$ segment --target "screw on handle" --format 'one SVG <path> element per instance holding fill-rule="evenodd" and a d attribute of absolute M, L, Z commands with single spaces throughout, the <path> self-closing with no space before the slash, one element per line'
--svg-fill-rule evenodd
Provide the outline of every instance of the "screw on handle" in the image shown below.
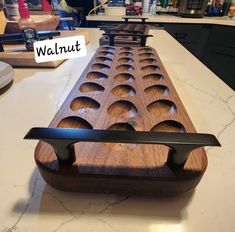
<path fill-rule="evenodd" d="M 75 152 L 73 146 L 74 143 L 81 142 L 97 142 L 120 143 L 150 144 L 160 144 L 165 145 L 171 148 L 169 152 L 167 162 L 168 166 L 174 169 L 181 168 L 183 167 L 191 151 L 192 151 L 203 146 L 221 146 L 215 136 L 210 134 L 188 133 L 155 132 L 133 131 L 98 130 L 82 129 L 51 128 L 50 128 L 32 128 L 23 139 L 34 139 L 41 140 L 52 145 L 59 161 L 65 164 L 72 164 L 76 159 Z"/>
<path fill-rule="evenodd" d="M 128 23 L 128 20 L 131 19 L 141 19 L 141 23 L 144 24 L 145 24 L 146 19 L 149 19 L 146 17 L 147 18 L 143 17 L 123 17 L 121 18 L 125 20 L 125 23 Z"/>
<path fill-rule="evenodd" d="M 131 33 L 133 34 L 128 34 L 122 33 L 124 34 L 118 33 L 104 33 L 106 34 L 102 34 L 109 37 L 109 46 L 115 46 L 115 37 L 119 36 L 132 37 L 135 39 L 138 37 L 139 37 L 141 41 L 140 42 L 140 46 L 146 46 L 146 41 L 148 37 L 154 37 L 151 35 L 139 34 Z"/>

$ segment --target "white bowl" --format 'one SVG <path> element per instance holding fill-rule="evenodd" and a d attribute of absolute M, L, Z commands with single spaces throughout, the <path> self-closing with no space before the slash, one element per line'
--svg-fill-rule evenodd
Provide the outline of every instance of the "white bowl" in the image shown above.
<path fill-rule="evenodd" d="M 0 89 L 4 88 L 7 85 L 13 80 L 14 72 L 13 68 L 8 64 L 4 62 L 1 62 L 0 60 Z"/>

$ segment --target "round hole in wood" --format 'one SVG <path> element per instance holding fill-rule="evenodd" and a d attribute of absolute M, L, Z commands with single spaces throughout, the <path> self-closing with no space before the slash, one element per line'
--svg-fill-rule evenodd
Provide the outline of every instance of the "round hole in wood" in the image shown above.
<path fill-rule="evenodd" d="M 141 71 L 148 72 L 155 72 L 159 70 L 160 70 L 159 66 L 155 65 L 148 65 L 146 66 L 145 66 L 141 68 L 143 70 Z"/>
<path fill-rule="evenodd" d="M 159 100 L 151 103 L 147 106 L 147 110 L 154 115 L 157 116 L 171 115 L 175 113 L 177 109 L 175 104 L 171 101 L 167 100 Z"/>
<path fill-rule="evenodd" d="M 118 59 L 118 62 L 125 63 L 130 63 L 134 62 L 134 60 L 130 58 L 126 57 L 121 57 L 123 58 Z"/>
<path fill-rule="evenodd" d="M 143 79 L 147 81 L 156 81 L 163 80 L 164 79 L 162 75 L 160 74 L 159 74 L 154 73 L 150 74 L 143 76 Z"/>
<path fill-rule="evenodd" d="M 117 66 L 117 68 L 116 69 L 121 72 L 123 72 L 130 71 L 128 72 L 133 71 L 134 71 L 134 67 L 130 65 L 126 64 L 124 64 Z"/>
<path fill-rule="evenodd" d="M 123 83 L 124 82 L 133 82 L 135 79 L 135 77 L 130 74 L 126 73 L 121 73 L 117 75 L 114 77 L 115 80 Z"/>
<path fill-rule="evenodd" d="M 146 53 L 142 53 L 138 55 L 142 58 L 147 58 L 154 57 L 154 54 L 149 52 L 144 52 Z"/>
<path fill-rule="evenodd" d="M 133 48 L 129 47 L 122 47 L 121 46 L 120 51 L 124 51 L 127 52 L 133 50 Z"/>
<path fill-rule="evenodd" d="M 74 99 L 71 103 L 70 108 L 74 111 L 78 111 L 80 113 L 86 113 L 92 111 L 90 110 L 95 110 L 99 108 L 100 106 L 100 104 L 95 100 L 89 97 L 85 97 L 81 96 L 83 97 L 78 97 Z"/>
<path fill-rule="evenodd" d="M 110 52 L 114 52 L 116 49 L 112 47 L 106 46 L 104 46 L 99 49 Z"/>
<path fill-rule="evenodd" d="M 111 59 L 107 57 L 97 57 L 96 60 L 98 62 L 108 63 L 112 62 L 112 59 Z"/>
<path fill-rule="evenodd" d="M 121 56 L 125 56 L 130 57 L 135 55 L 131 52 L 120 52 L 119 55 Z"/>
<path fill-rule="evenodd" d="M 93 71 L 95 72 L 89 72 L 87 75 L 87 79 L 93 80 L 97 79 L 102 80 L 106 79 L 109 77 L 107 75 L 101 72 L 97 72 Z"/>
<path fill-rule="evenodd" d="M 136 144 L 132 144 L 116 143 L 105 143 L 105 146 L 110 149 L 120 151 L 124 151 L 128 150 L 133 149 L 138 145 Z M 117 123 L 115 124 L 114 124 L 107 129 L 110 130 L 114 130 L 131 131 L 135 131 L 134 127 L 127 123 Z"/>
<path fill-rule="evenodd" d="M 115 54 L 111 52 L 102 51 L 98 53 L 97 56 L 110 57 L 111 57 Z"/>
<path fill-rule="evenodd" d="M 131 86 L 129 85 L 119 85 L 115 87 L 111 90 L 112 94 L 113 94 L 117 96 L 123 97 L 134 96 L 136 93 L 135 89 Z"/>
<path fill-rule="evenodd" d="M 120 130 L 124 131 L 122 130 L 127 131 L 135 131 L 134 127 L 131 125 L 127 123 L 118 123 L 114 124 L 107 129 L 110 130 Z"/>
<path fill-rule="evenodd" d="M 152 48 L 146 47 L 138 49 L 138 51 L 143 52 L 152 52 Z"/>
<path fill-rule="evenodd" d="M 163 85 L 155 85 L 148 87 L 144 90 L 147 95 L 148 93 L 148 95 L 156 97 L 164 95 L 168 95 L 169 94 L 169 90 L 168 87 L 167 87 Z"/>
<path fill-rule="evenodd" d="M 171 120 L 168 120 L 164 121 L 158 124 L 153 127 L 152 127 L 151 131 L 160 132 L 180 132 L 185 133 L 186 131 L 183 125 L 180 123 L 176 121 Z"/>
<path fill-rule="evenodd" d="M 92 125 L 84 119 L 79 117 L 73 116 L 69 116 L 71 117 L 67 117 L 61 120 L 57 127 L 64 128 L 80 128 L 89 129 L 93 129 Z"/>
<path fill-rule="evenodd" d="M 87 83 L 83 83 L 80 87 L 79 89 L 81 93 L 82 92 L 84 93 L 91 92 L 95 92 L 95 91 L 99 92 L 103 92 L 105 89 L 104 87 L 98 84 L 91 82 L 85 82 Z"/>
<path fill-rule="evenodd" d="M 91 66 L 93 68 L 91 69 L 102 70 L 106 70 L 110 69 L 110 66 L 106 64 L 102 63 L 96 63 Z"/>
<path fill-rule="evenodd" d="M 145 58 L 147 59 L 143 59 L 139 61 L 142 65 L 144 65 L 153 64 L 157 62 L 156 59 L 150 58 Z"/>
<path fill-rule="evenodd" d="M 115 102 L 108 107 L 108 112 L 111 116 L 116 117 L 134 117 L 137 113 L 137 109 L 134 104 L 129 101 L 124 100 L 120 100 Z"/>

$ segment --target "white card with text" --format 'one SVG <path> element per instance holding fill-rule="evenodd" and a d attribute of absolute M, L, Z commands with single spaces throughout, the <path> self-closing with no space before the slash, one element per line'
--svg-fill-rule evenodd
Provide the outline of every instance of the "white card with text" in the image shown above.
<path fill-rule="evenodd" d="M 38 41 L 34 42 L 34 49 L 35 59 L 37 63 L 47 62 L 50 61 L 61 60 L 79 57 L 86 56 L 87 52 L 86 51 L 85 37 L 80 35 L 81 36 L 76 36 L 61 38 L 48 40 Z"/>

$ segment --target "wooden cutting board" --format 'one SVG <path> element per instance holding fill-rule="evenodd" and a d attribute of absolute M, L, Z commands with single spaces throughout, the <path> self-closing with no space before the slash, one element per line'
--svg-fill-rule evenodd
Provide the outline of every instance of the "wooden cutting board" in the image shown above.
<path fill-rule="evenodd" d="M 27 51 L 24 45 L 22 44 L 17 44 L 15 45 L 4 45 L 4 52 L 0 52 L 0 61 L 6 62 L 7 63 L 14 67 L 47 67 L 54 68 L 61 64 L 65 60 L 60 60 L 41 63 L 36 63 L 34 56 L 34 52 L 32 51 Z M 89 42 L 89 34 L 87 30 L 75 30 L 73 31 L 59 31 L 61 32 L 61 36 L 60 37 L 66 37 L 78 35 L 84 35 L 86 43 L 87 45 Z M 59 37 L 55 37 L 58 38 L 60 38 Z"/>

